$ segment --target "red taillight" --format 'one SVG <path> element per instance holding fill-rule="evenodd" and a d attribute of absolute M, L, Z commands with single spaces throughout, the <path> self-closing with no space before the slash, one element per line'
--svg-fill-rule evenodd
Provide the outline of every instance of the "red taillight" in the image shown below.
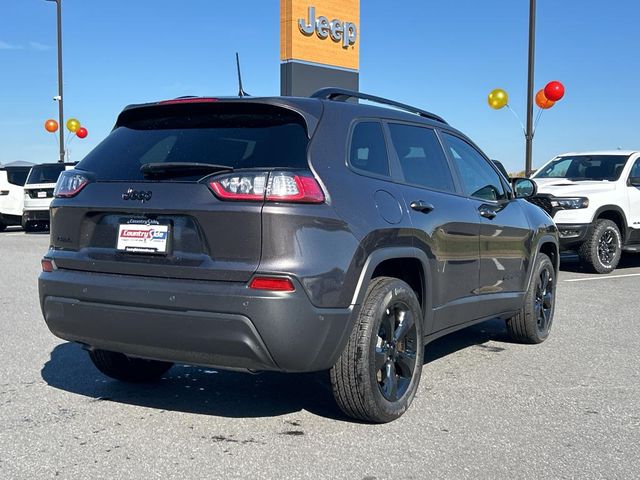
<path fill-rule="evenodd" d="M 194 97 L 192 98 L 180 98 L 168 100 L 157 102 L 158 105 L 174 104 L 197 103 L 209 103 L 218 102 L 218 98 L 204 97 Z"/>
<path fill-rule="evenodd" d="M 42 271 L 45 272 L 53 272 L 56 268 L 54 261 L 50 259 L 44 258 L 41 261 Z"/>
<path fill-rule="evenodd" d="M 258 173 L 232 174 L 217 177 L 208 184 L 219 199 L 226 200 L 263 201 L 265 196 L 268 172 L 259 172 Z"/>
<path fill-rule="evenodd" d="M 302 203 L 323 203 L 325 198 L 323 193 L 317 181 L 311 175 L 279 171 L 277 172 L 266 172 L 235 174 L 220 176 L 209 182 L 210 187 L 219 199 L 223 200 L 250 201 L 289 202 Z"/>
<path fill-rule="evenodd" d="M 54 197 L 59 198 L 68 198 L 73 197 L 79 193 L 89 182 L 89 179 L 83 174 L 74 170 L 69 170 L 61 173 L 56 184 L 54 191 Z"/>
<path fill-rule="evenodd" d="M 256 277 L 249 283 L 249 288 L 257 290 L 264 290 L 286 292 L 292 292 L 296 290 L 291 280 L 287 278 L 273 277 Z"/>
<path fill-rule="evenodd" d="M 324 202 L 324 195 L 318 183 L 312 176 L 300 175 L 284 172 L 274 172 L 270 175 L 267 188 L 266 201 L 285 202 L 316 203 L 320 203 Z"/>

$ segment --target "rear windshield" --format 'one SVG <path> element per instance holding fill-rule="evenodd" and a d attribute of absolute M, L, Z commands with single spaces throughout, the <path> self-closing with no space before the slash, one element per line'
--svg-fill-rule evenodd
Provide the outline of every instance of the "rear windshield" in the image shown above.
<path fill-rule="evenodd" d="M 30 169 L 27 167 L 19 167 L 11 168 L 13 167 L 8 167 L 3 169 L 7 172 L 7 179 L 9 183 L 18 186 L 24 186 Z"/>
<path fill-rule="evenodd" d="M 629 157 L 628 155 L 579 155 L 575 156 L 570 156 L 558 157 L 536 173 L 533 178 L 566 178 L 574 181 L 597 180 L 605 180 L 614 181 L 618 180 L 625 165 Z"/>
<path fill-rule="evenodd" d="M 300 115 L 285 109 L 268 105 L 219 103 L 212 105 L 166 105 L 128 111 L 121 115 L 119 123 L 109 136 L 84 158 L 76 168 L 94 173 L 99 181 L 144 180 L 140 167 L 146 163 L 187 162 L 223 165 L 236 169 L 249 168 L 308 168 L 306 153 L 308 141 L 304 120 Z M 182 176 L 178 180 L 183 181 L 191 178 Z"/>
<path fill-rule="evenodd" d="M 45 164 L 32 167 L 26 182 L 28 184 L 33 184 L 56 183 L 61 172 L 65 170 L 65 165 L 61 163 L 55 164 Z"/>

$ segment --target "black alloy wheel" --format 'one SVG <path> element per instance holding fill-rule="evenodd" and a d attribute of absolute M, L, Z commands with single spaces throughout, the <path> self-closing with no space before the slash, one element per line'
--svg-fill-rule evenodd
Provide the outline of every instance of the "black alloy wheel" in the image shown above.
<path fill-rule="evenodd" d="M 554 275 L 553 268 L 545 265 L 540 272 L 536 285 L 536 289 L 534 307 L 537 320 L 538 332 L 543 333 L 548 332 L 552 319 L 554 295 Z"/>
<path fill-rule="evenodd" d="M 613 231 L 611 230 L 605 230 L 598 240 L 598 256 L 603 265 L 610 266 L 616 256 L 617 251 L 618 247 L 618 240 Z"/>
<path fill-rule="evenodd" d="M 378 329 L 377 340 L 375 348 L 375 359 L 376 377 L 379 389 L 385 399 L 394 403 L 406 393 L 414 374 L 416 366 L 418 341 L 414 318 L 408 306 L 402 302 L 396 302 L 387 309 Z"/>

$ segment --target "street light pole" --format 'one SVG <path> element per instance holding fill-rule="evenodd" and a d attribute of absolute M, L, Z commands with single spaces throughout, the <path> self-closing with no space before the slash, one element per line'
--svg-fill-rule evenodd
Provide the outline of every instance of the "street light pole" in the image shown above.
<path fill-rule="evenodd" d="M 525 136 L 526 142 L 525 165 L 525 175 L 530 176 L 532 169 L 532 151 L 534 130 L 533 119 L 534 71 L 535 49 L 535 30 L 536 8 L 536 0 L 530 0 L 529 23 L 529 38 L 528 61 L 528 81 L 527 104 L 527 126 Z"/>
<path fill-rule="evenodd" d="M 46 0 L 55 2 L 57 7 L 57 40 L 58 62 L 58 97 L 57 97 L 59 109 L 59 145 L 60 149 L 59 156 L 60 154 L 59 162 L 64 163 L 65 159 L 64 136 L 64 126 L 63 103 L 63 81 L 62 58 L 62 0 Z"/>

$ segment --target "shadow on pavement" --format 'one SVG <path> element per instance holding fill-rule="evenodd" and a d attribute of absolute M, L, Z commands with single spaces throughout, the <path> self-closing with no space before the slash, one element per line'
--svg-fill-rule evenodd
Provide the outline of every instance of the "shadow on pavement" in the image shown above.
<path fill-rule="evenodd" d="M 586 268 L 584 266 L 580 261 L 578 255 L 569 253 L 570 254 L 562 254 L 561 259 L 560 270 L 563 271 L 578 273 L 584 273 L 593 274 L 593 272 Z M 631 253 L 623 252 L 619 263 L 614 273 L 622 271 L 626 269 L 640 267 L 640 253 Z"/>
<path fill-rule="evenodd" d="M 328 371 L 306 374 L 290 374 L 267 372 L 257 375 L 176 364 L 157 384 L 127 384 L 110 379 L 98 372 L 81 346 L 73 343 L 64 343 L 55 347 L 41 371 L 42 378 L 48 385 L 69 392 L 92 398 L 96 401 L 110 401 L 165 410 L 233 418 L 248 417 L 270 417 L 306 410 L 314 414 L 332 419 L 352 421 L 338 409 L 331 392 Z M 443 337 L 426 346 L 425 364 L 471 346 L 482 345 L 491 340 L 508 341 L 503 321 L 488 321 Z M 492 351 L 501 351 L 502 347 L 486 347 Z"/>

